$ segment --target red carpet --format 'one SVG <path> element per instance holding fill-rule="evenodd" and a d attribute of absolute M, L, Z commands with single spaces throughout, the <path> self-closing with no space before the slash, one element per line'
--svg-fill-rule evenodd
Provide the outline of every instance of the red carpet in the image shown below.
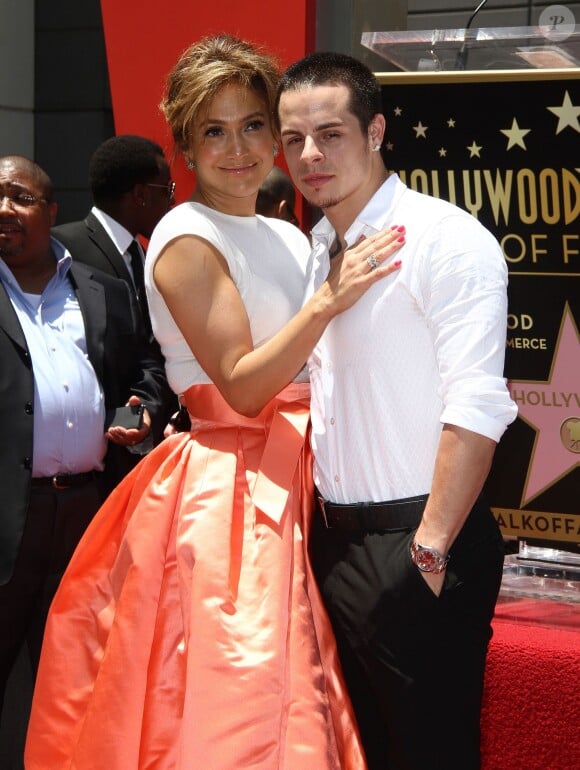
<path fill-rule="evenodd" d="M 488 660 L 482 719 L 482 770 L 580 770 L 580 631 L 557 628 L 523 622 L 511 622 L 497 617 L 493 622 L 494 630 Z M 577 616 L 580 609 L 573 608 Z"/>

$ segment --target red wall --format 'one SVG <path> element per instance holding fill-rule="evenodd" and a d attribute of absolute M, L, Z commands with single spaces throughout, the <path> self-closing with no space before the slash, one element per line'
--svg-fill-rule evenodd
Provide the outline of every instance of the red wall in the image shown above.
<path fill-rule="evenodd" d="M 182 51 L 199 38 L 207 34 L 226 32 L 262 45 L 279 58 L 283 67 L 314 49 L 314 0 L 293 0 L 290 5 L 256 0 L 207 0 L 203 3 L 195 0 L 132 0 L 101 0 L 116 133 L 135 133 L 154 139 L 165 148 L 169 158 L 173 149 L 171 138 L 158 107 L 162 96 L 165 78 Z M 174 164 L 173 176 L 177 183 L 176 197 L 178 202 L 188 198 L 193 182 L 180 160 Z"/>

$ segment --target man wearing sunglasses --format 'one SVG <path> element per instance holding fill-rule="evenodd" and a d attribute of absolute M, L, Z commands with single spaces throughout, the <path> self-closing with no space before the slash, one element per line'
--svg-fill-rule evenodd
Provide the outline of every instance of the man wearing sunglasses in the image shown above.
<path fill-rule="evenodd" d="M 150 334 L 151 328 L 143 281 L 143 251 L 137 239 L 138 234 L 148 239 L 157 223 L 174 203 L 175 183 L 171 181 L 168 163 L 160 146 L 147 138 L 134 135 L 120 135 L 108 139 L 97 148 L 91 159 L 89 167 L 89 180 L 94 206 L 84 220 L 61 225 L 54 228 L 53 233 L 69 250 L 73 258 L 126 281 L 136 296 Z"/>
<path fill-rule="evenodd" d="M 138 238 L 139 234 L 148 240 L 155 226 L 174 203 L 175 182 L 171 181 L 169 166 L 161 146 L 148 138 L 135 135 L 119 135 L 108 139 L 96 149 L 89 163 L 89 182 L 94 204 L 84 220 L 71 222 L 52 228 L 52 234 L 69 250 L 74 261 L 79 261 L 125 281 L 137 300 L 149 338 L 161 357 L 161 352 L 153 337 L 144 283 L 144 253 Z M 165 425 L 181 416 L 183 428 L 188 428 L 188 422 L 172 392 L 167 388 L 167 402 L 164 406 Z M 151 443 L 145 441 L 134 452 L 143 453 L 151 449 Z"/>

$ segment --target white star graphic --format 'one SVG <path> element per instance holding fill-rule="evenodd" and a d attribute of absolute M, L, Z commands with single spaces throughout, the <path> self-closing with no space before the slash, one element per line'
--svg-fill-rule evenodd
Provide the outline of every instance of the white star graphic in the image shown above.
<path fill-rule="evenodd" d="M 447 153 L 447 150 L 443 147 L 439 149 L 438 153 L 440 157 L 446 157 Z"/>
<path fill-rule="evenodd" d="M 448 127 L 450 128 L 454 128 L 456 124 L 456 123 L 455 119 L 451 118 L 449 118 L 447 122 Z"/>
<path fill-rule="evenodd" d="M 470 153 L 470 157 L 480 157 L 480 151 L 482 148 L 482 146 L 478 146 L 474 140 L 471 145 L 466 148 Z"/>
<path fill-rule="evenodd" d="M 402 110 L 400 107 L 396 107 L 395 109 L 394 107 L 394 112 L 395 116 L 401 116 L 402 112 Z"/>
<path fill-rule="evenodd" d="M 567 126 L 580 133 L 580 123 L 579 119 L 580 113 L 580 106 L 574 106 L 570 98 L 568 91 L 566 91 L 561 107 L 547 107 L 547 109 L 558 117 L 558 125 L 556 129 L 556 134 L 560 134 Z"/>
<path fill-rule="evenodd" d="M 387 141 L 386 146 L 387 151 L 392 151 L 394 146 L 392 142 L 388 142 Z"/>
<path fill-rule="evenodd" d="M 508 138 L 507 150 L 509 150 L 516 145 L 526 150 L 527 150 L 524 140 L 525 136 L 530 133 L 531 129 L 521 129 L 518 124 L 516 118 L 513 118 L 511 129 L 503 129 L 499 131 Z"/>
<path fill-rule="evenodd" d="M 428 130 L 428 126 L 423 126 L 421 120 L 417 125 L 413 127 L 413 129 L 416 133 L 416 138 L 426 138 L 426 131 Z"/>

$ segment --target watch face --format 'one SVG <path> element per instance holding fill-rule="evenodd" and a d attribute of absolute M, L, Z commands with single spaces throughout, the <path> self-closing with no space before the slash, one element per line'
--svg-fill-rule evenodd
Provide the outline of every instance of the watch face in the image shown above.
<path fill-rule="evenodd" d="M 425 571 L 432 571 L 438 568 L 438 561 L 434 555 L 428 551 L 419 550 L 417 554 L 417 566 L 421 569 Z"/>
<path fill-rule="evenodd" d="M 417 567 L 422 571 L 426 572 L 439 573 L 444 570 L 448 559 L 444 558 L 433 549 L 417 544 L 413 542 L 411 546 L 411 552 L 412 560 Z"/>

